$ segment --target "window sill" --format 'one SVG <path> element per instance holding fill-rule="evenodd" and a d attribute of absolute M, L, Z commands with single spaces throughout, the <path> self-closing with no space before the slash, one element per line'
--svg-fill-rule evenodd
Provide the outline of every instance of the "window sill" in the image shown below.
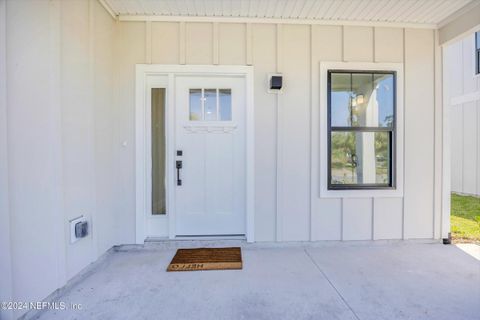
<path fill-rule="evenodd" d="M 388 189 L 336 189 L 330 190 L 326 189 L 321 190 L 320 194 L 320 198 L 373 198 L 371 197 L 378 198 L 384 197 L 387 198 L 392 198 L 396 197 L 400 198 L 403 197 L 403 190 L 397 188 L 397 189 L 390 188 Z"/>

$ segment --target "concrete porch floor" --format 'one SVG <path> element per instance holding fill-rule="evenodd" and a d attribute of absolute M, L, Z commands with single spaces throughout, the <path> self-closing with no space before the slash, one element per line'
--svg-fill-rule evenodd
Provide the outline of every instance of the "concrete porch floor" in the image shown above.
<path fill-rule="evenodd" d="M 195 242 L 180 242 L 159 244 L 151 243 L 142 247 L 124 246 L 111 251 L 56 295 L 55 301 L 82 304 L 82 310 L 46 311 L 34 317 L 41 320 L 68 319 L 242 319 L 449 319 L 480 319 L 480 262 L 457 247 L 438 244 L 423 244 L 403 242 L 378 244 L 373 242 L 360 244 L 340 243 L 329 245 L 302 244 L 277 246 L 224 241 L 203 243 Z M 199 245 L 226 246 L 241 245 L 244 264 L 244 270 L 226 271 L 166 272 L 166 268 L 174 254 L 177 246 L 194 247 Z"/>

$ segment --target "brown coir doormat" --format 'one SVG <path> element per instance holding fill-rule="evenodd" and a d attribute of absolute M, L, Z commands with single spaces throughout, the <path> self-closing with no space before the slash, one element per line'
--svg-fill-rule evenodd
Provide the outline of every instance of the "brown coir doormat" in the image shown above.
<path fill-rule="evenodd" d="M 241 247 L 230 247 L 228 248 L 207 248 L 185 249 L 178 249 L 167 269 L 167 271 L 187 271 L 210 270 L 242 269 Z"/>

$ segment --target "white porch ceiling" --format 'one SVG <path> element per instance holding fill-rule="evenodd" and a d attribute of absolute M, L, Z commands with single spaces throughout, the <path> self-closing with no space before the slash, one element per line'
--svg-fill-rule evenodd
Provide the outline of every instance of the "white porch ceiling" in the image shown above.
<path fill-rule="evenodd" d="M 336 22 L 342 21 L 368 23 L 417 24 L 437 26 L 448 17 L 468 5 L 480 0 L 100 0 L 112 14 L 126 20 L 139 18 L 154 17 L 160 20 L 164 17 L 167 21 L 173 17 L 192 18 L 229 18 L 234 21 L 242 18 L 256 20 L 287 20 L 291 22 L 306 20 L 313 21 Z"/>

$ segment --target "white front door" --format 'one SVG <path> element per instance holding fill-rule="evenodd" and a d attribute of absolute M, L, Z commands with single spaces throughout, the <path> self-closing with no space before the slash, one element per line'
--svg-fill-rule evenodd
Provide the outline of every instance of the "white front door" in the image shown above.
<path fill-rule="evenodd" d="M 175 81 L 175 159 L 176 165 L 175 180 L 175 208 L 176 212 L 175 227 L 175 234 L 179 236 L 244 235 L 246 223 L 246 188 L 245 123 L 246 97 L 245 78 L 232 76 L 176 76 Z"/>

